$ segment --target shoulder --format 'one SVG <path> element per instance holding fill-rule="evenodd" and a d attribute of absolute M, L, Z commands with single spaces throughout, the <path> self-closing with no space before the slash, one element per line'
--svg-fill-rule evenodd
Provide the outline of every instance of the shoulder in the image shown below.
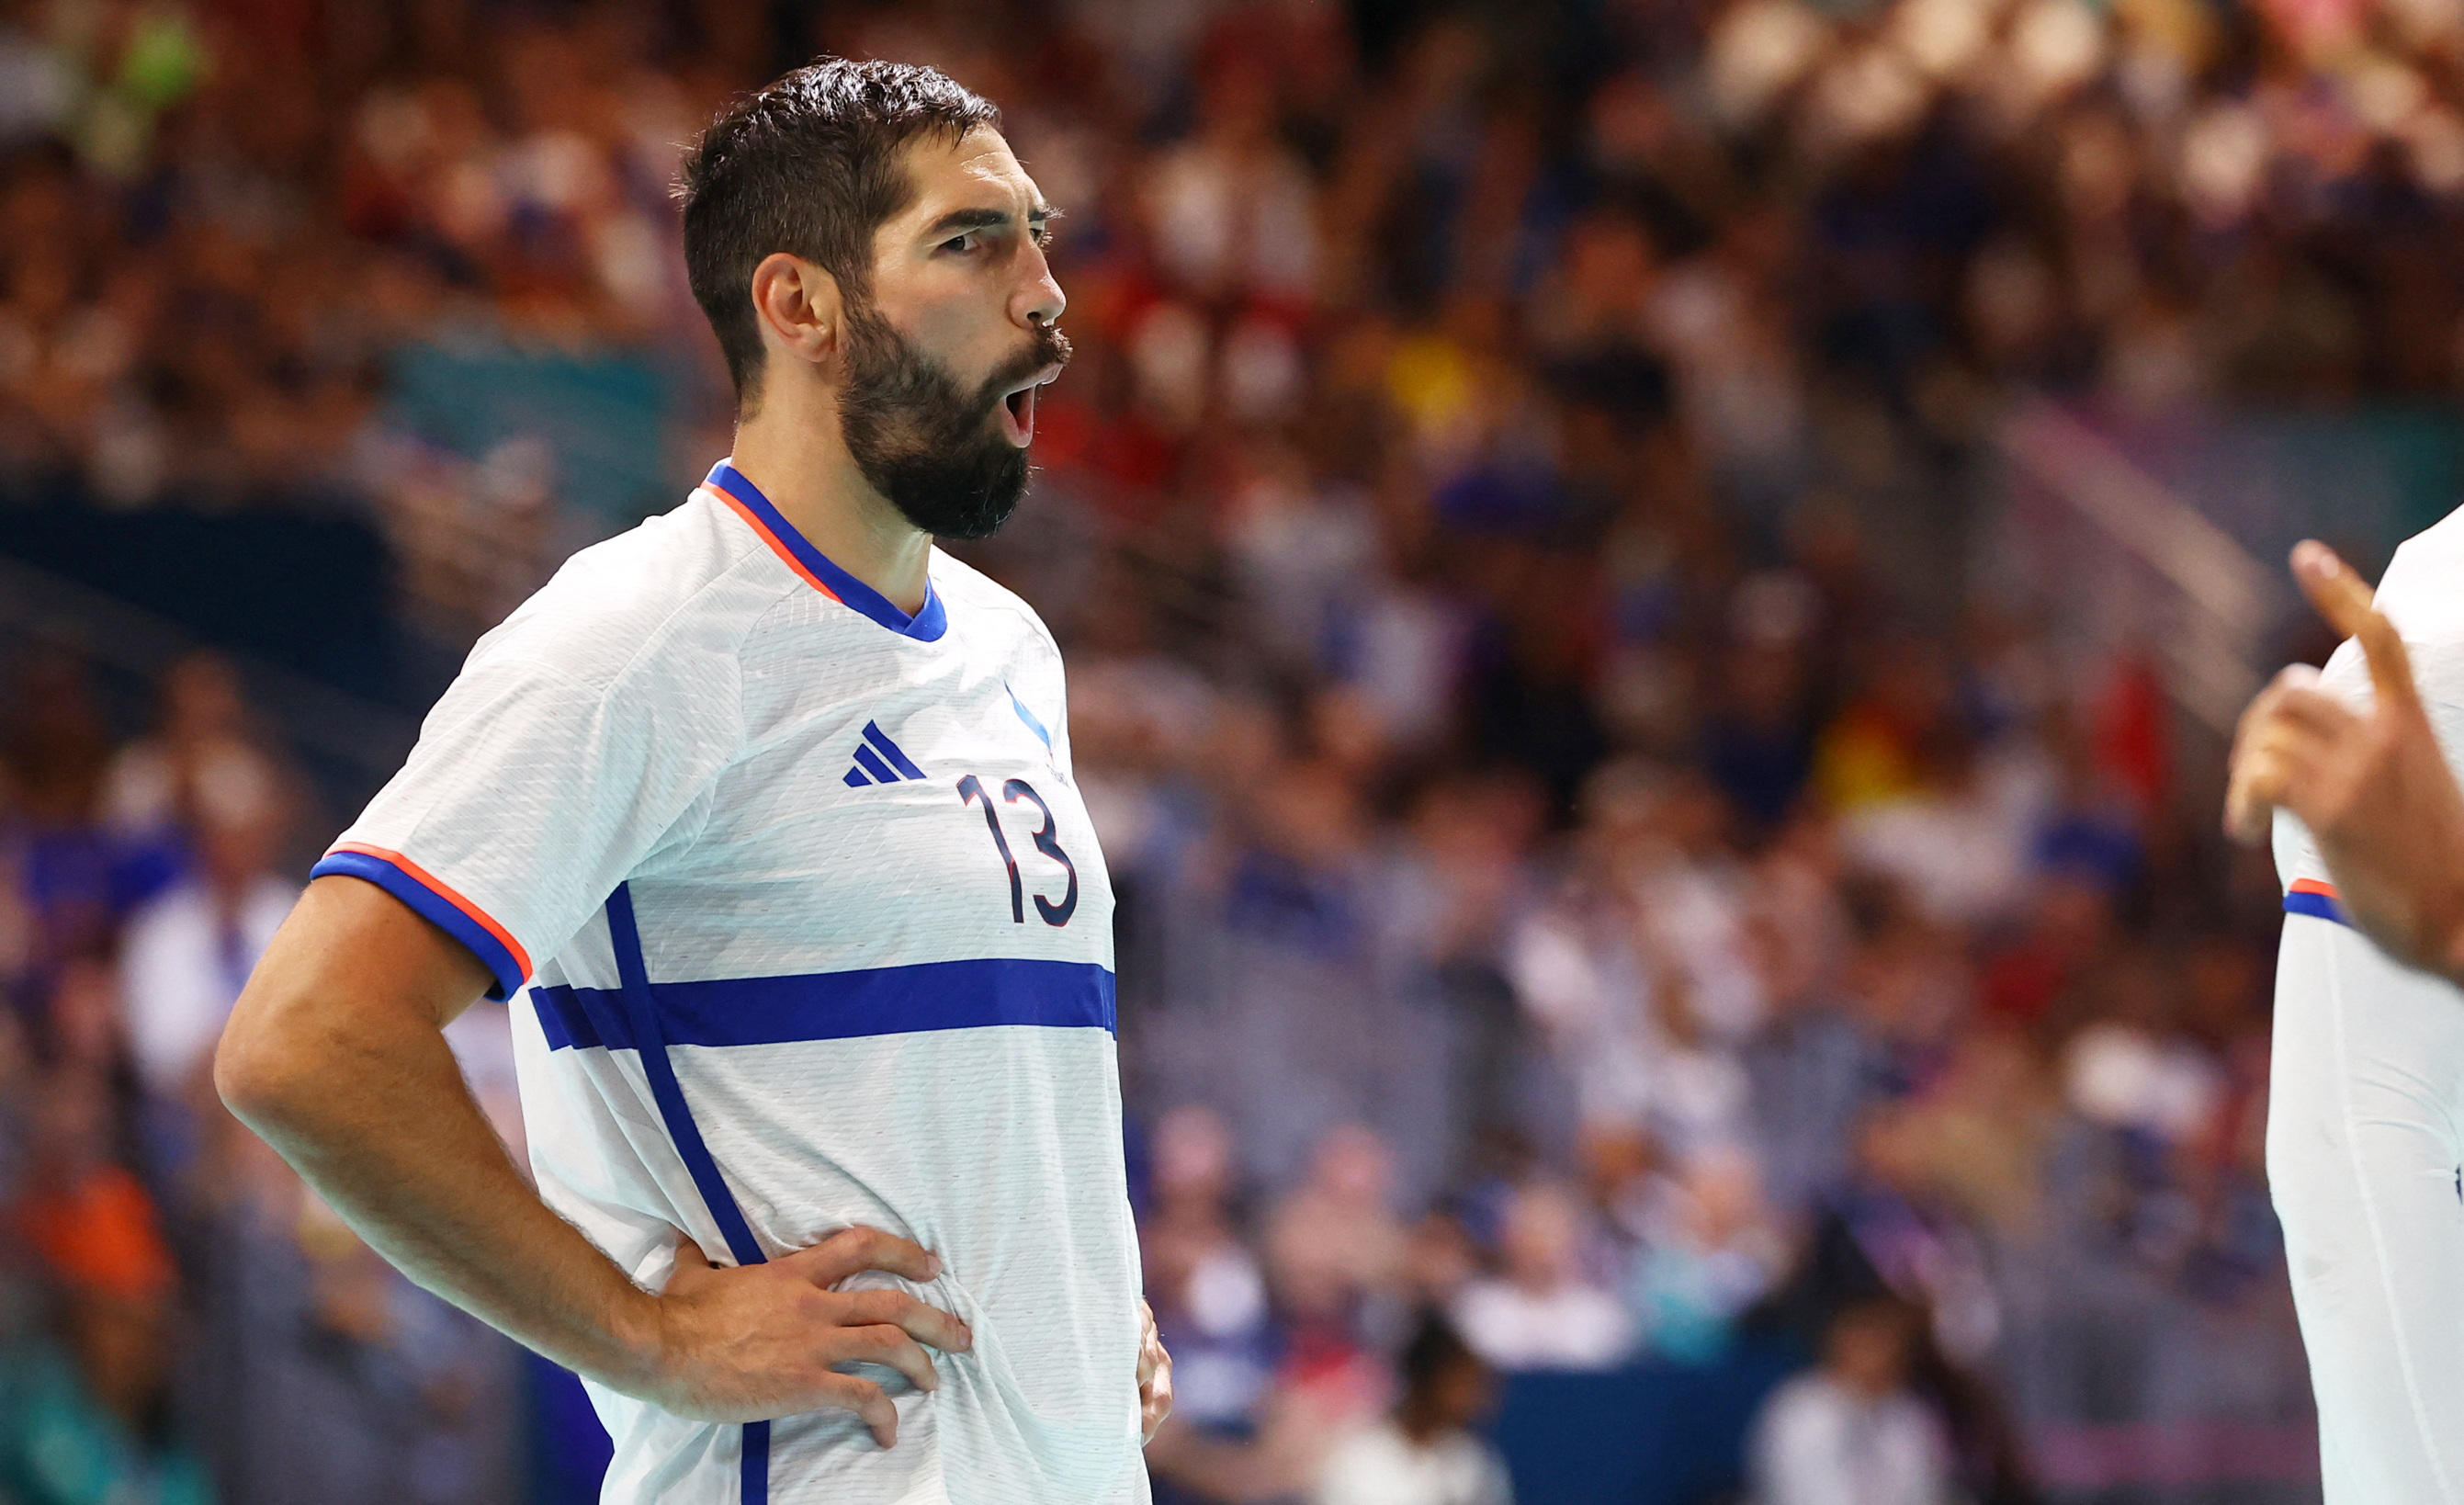
<path fill-rule="evenodd" d="M 954 617 L 962 613 L 976 621 L 1026 637 L 1056 660 L 1060 655 L 1057 643 L 1045 623 L 1025 600 L 987 575 L 935 546 L 930 566 L 934 587 Z"/>
<path fill-rule="evenodd" d="M 2464 592 L 2456 588 L 2464 577 L 2464 507 L 2398 545 L 2380 582 L 2376 601 L 2409 642 L 2464 642 Z"/>
<path fill-rule="evenodd" d="M 551 678 L 588 694 L 657 681 L 693 691 L 734 682 L 737 657 L 746 638 L 797 583 L 781 570 L 767 568 L 759 542 L 698 495 L 672 510 L 573 555 L 541 588 L 474 646 L 465 672 Z"/>

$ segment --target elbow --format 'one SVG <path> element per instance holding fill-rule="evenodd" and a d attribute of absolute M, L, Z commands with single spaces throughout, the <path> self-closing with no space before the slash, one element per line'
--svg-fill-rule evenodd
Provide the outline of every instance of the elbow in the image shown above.
<path fill-rule="evenodd" d="M 216 1092 L 227 1108 L 243 1122 L 260 1130 L 286 1118 L 297 1101 L 306 1073 L 283 1044 L 263 1028 L 245 999 L 227 1024 L 215 1052 L 212 1076 Z"/>

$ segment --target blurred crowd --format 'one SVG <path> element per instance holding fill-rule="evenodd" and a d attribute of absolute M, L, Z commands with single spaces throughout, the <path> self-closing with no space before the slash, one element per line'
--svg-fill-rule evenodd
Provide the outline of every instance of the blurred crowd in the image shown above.
<path fill-rule="evenodd" d="M 934 61 L 1000 102 L 1026 167 L 1064 211 L 1055 255 L 1077 357 L 1038 415 L 1039 486 L 1010 532 L 969 554 L 1034 600 L 1069 650 L 1078 771 L 1119 888 L 1123 1044 L 1151 1295 L 1179 1361 L 1180 1415 L 1152 1453 L 1165 1492 L 1208 1500 L 1500 1499 L 1482 1418 L 1519 1372 L 1798 1365 L 1733 1448 L 1749 1497 L 1811 1505 L 1846 1467 L 1910 1504 L 2249 1469 L 2308 1406 L 2260 1161 L 2273 884 L 2212 840 L 2212 782 L 2150 655 L 2052 636 L 2037 607 L 1975 588 L 1996 421 L 2030 391 L 2154 419 L 2228 404 L 2439 396 L 2458 380 L 2464 213 L 2464 7 L 2452 0 L 1930 0 L 1420 7 L 1228 0 L 878 6 L 11 0 L 0 6 L 0 492 L 55 484 L 108 507 L 358 504 L 393 542 L 408 614 L 467 641 L 576 542 L 552 455 L 456 453 L 387 404 L 388 359 L 406 341 L 457 341 L 650 363 L 667 375 L 676 496 L 726 447 L 724 372 L 683 284 L 669 190 L 677 147 L 725 97 L 821 50 Z M 7 1333 L 34 1360 L 0 1387 L 0 1498 L 88 1499 L 32 1480 L 47 1425 L 166 1499 L 289 1497 L 252 1481 L 258 1394 L 329 1409 L 354 1461 L 445 1498 L 502 1498 L 505 1356 L 386 1273 L 215 1107 L 197 1074 L 230 997 L 327 823 L 211 658 L 182 665 L 145 732 L 98 712 L 71 658 L 40 652 L 0 703 L 1 1199 L 15 1209 Z M 244 1349 L 264 1383 L 183 1384 Z M 465 1047 L 485 1080 L 499 1051 L 482 1015 Z M 362 1498 L 345 1482 L 291 1479 L 303 1498 Z"/>

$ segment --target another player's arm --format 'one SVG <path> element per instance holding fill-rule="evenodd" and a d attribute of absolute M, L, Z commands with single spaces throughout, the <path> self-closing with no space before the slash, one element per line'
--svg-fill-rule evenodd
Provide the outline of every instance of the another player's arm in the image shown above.
<path fill-rule="evenodd" d="M 2314 837 L 2347 917 L 2393 957 L 2464 985 L 2464 798 L 2439 748 L 2410 672 L 2409 656 L 2391 622 L 2374 608 L 2368 586 L 2323 544 L 2305 541 L 2293 552 L 2293 570 L 2312 603 L 2338 631 L 2359 639 L 2371 674 L 2375 704 L 2361 713 L 2318 687 L 2318 672 L 2299 665 L 2283 671 L 2243 714 L 2233 752 L 2225 825 L 2235 838 L 2254 845 L 2266 839 L 2274 810 L 2280 806 L 2299 816 Z"/>
<path fill-rule="evenodd" d="M 891 1290 L 841 1293 L 827 1288 L 865 1268 L 925 1281 L 938 1273 L 935 1257 L 905 1239 L 860 1228 L 766 1264 L 714 1271 L 690 1240 L 680 1245 L 677 1271 L 661 1295 L 648 1294 L 538 1198 L 472 1098 L 441 1030 L 487 987 L 487 969 L 466 948 L 376 886 L 344 875 L 313 881 L 265 954 L 236 1006 L 216 1055 L 215 1083 L 231 1109 L 279 1151 L 366 1241 L 417 1282 L 574 1371 L 686 1417 L 742 1422 L 831 1407 L 858 1412 L 885 1448 L 894 1440 L 897 1414 L 878 1384 L 832 1369 L 852 1360 L 890 1364 L 928 1391 L 936 1382 L 921 1342 L 957 1352 L 972 1340 L 957 1317 Z"/>

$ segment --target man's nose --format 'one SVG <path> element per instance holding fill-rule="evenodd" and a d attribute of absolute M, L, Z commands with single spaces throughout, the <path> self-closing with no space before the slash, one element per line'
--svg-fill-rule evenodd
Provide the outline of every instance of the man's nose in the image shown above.
<path fill-rule="evenodd" d="M 1066 308 L 1066 296 L 1052 274 L 1042 248 L 1030 244 L 1027 249 L 1026 277 L 1012 298 L 1011 318 L 1023 327 L 1049 325 L 1058 321 Z"/>

